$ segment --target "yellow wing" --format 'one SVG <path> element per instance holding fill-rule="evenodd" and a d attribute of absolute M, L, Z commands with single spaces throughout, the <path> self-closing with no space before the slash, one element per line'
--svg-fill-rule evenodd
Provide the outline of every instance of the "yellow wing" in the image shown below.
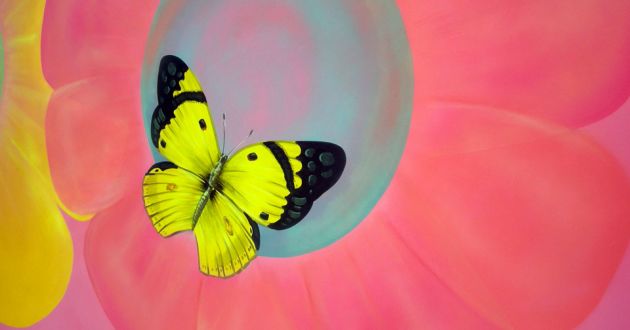
<path fill-rule="evenodd" d="M 182 60 L 172 55 L 167 55 L 161 59 L 158 75 L 157 91 L 159 104 L 154 111 L 151 123 L 151 130 L 152 142 L 159 152 L 172 162 L 203 177 L 207 177 L 220 155 L 216 134 L 205 96 L 200 85 L 192 72 Z"/>
<path fill-rule="evenodd" d="M 255 256 L 260 244 L 258 226 L 227 198 L 217 191 L 210 199 L 199 219 L 194 229 L 197 242 L 200 270 L 205 274 L 223 278 L 232 276 L 244 269 Z"/>
<path fill-rule="evenodd" d="M 274 229 L 286 229 L 301 221 L 309 211 L 314 201 L 337 182 L 345 166 L 346 158 L 343 149 L 337 145 L 325 142 L 303 141 L 292 142 L 286 141 L 268 141 L 248 146 L 239 151 L 227 161 L 220 177 L 222 192 L 252 219 L 258 223 Z"/>
<path fill-rule="evenodd" d="M 167 237 L 181 231 L 193 229 L 192 215 L 205 189 L 203 180 L 196 175 L 177 166 L 170 162 L 161 162 L 152 166 L 145 175 L 143 181 L 143 196 L 145 207 L 153 225 L 160 235 Z"/>
<path fill-rule="evenodd" d="M 260 241 L 258 228 L 257 224 L 252 221 L 228 199 L 219 193 L 213 194 L 209 199 L 196 223 L 193 223 L 193 214 L 207 185 L 200 177 L 170 162 L 161 162 L 152 166 L 144 177 L 143 186 L 143 193 L 145 206 L 155 228 L 161 236 L 166 237 L 185 230 L 193 230 L 197 241 L 198 249 L 200 270 L 205 274 L 220 277 L 229 277 L 240 271 L 255 257 Z"/>

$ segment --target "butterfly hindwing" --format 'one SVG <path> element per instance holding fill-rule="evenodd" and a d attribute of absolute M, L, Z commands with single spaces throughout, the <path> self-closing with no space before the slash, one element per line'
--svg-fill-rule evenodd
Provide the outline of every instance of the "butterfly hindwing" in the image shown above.
<path fill-rule="evenodd" d="M 194 232 L 198 244 L 200 270 L 205 274 L 220 277 L 229 277 L 240 271 L 253 259 L 260 244 L 260 236 L 257 224 L 250 219 L 223 195 L 216 193 L 209 200 L 196 223 L 193 223 L 192 215 L 199 202 L 206 187 L 204 181 L 194 174 L 177 166 L 170 162 L 161 162 L 152 166 L 144 177 L 143 184 L 143 192 L 145 207 L 157 232 L 165 238 L 182 231 L 190 230 Z"/>
<path fill-rule="evenodd" d="M 287 229 L 302 220 L 310 210 L 314 201 L 337 182 L 345 166 L 346 158 L 342 148 L 332 143 L 309 141 L 268 141 L 251 145 L 239 151 L 227 161 L 221 179 L 224 193 L 255 221 L 273 229 Z"/>
<path fill-rule="evenodd" d="M 144 176 L 143 183 L 143 196 L 145 207 L 154 227 L 160 235 L 167 237 L 181 231 L 193 229 L 192 214 L 204 190 L 204 182 L 197 176 L 181 168 L 170 162 L 161 162 L 153 165 Z"/>
<path fill-rule="evenodd" d="M 179 166 L 203 176 L 208 175 L 220 156 L 215 130 L 205 96 L 198 81 L 192 72 L 182 60 L 174 56 L 168 55 L 161 59 L 157 81 L 157 91 L 159 104 L 154 111 L 151 123 L 151 137 L 154 145 L 162 155 Z"/>
<path fill-rule="evenodd" d="M 210 199 L 194 228 L 194 233 L 197 240 L 200 270 L 205 274 L 224 278 L 232 276 L 244 269 L 250 261 L 256 257 L 256 251 L 259 246 L 259 234 L 257 224 L 248 219 L 248 217 L 225 196 L 217 191 Z"/>

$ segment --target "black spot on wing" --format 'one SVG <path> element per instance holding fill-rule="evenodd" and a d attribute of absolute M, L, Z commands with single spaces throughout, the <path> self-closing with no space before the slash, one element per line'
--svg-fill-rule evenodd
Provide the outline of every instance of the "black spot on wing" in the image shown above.
<path fill-rule="evenodd" d="M 334 185 L 340 177 L 345 167 L 346 159 L 345 153 L 341 147 L 333 143 L 309 141 L 296 141 L 303 152 L 297 158 L 302 164 L 302 169 L 296 174 L 302 179 L 302 185 L 296 189 L 293 182 L 293 177 L 288 157 L 280 147 L 274 142 L 268 142 L 264 143 L 272 152 L 282 168 L 285 176 L 290 193 L 286 198 L 288 203 L 284 206 L 284 212 L 281 216 L 280 220 L 270 225 L 269 228 L 280 230 L 290 228 L 302 220 L 310 210 L 314 201 Z"/>
<path fill-rule="evenodd" d="M 190 68 L 179 58 L 172 55 L 166 55 L 161 60 L 158 72 L 157 89 L 158 104 L 152 115 L 151 126 L 151 134 L 153 145 L 157 148 L 159 139 L 159 133 L 170 121 L 174 116 L 175 109 L 182 103 L 188 101 L 192 101 L 205 103 L 206 99 L 202 92 L 184 92 L 173 97 L 173 93 L 180 90 L 179 82 L 184 78 L 184 73 Z"/>

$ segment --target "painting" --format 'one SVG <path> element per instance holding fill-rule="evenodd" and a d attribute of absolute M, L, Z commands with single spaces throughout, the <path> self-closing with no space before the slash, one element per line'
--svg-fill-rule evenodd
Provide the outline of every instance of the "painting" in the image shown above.
<path fill-rule="evenodd" d="M 292 0 L 186 0 L 88 1 L 0 0 L 0 329 L 346 329 L 629 329 L 630 249 L 630 1 L 354 0 L 324 1 Z M 156 211 L 154 198 L 168 202 Z M 165 219 L 178 224 L 165 231 Z"/>

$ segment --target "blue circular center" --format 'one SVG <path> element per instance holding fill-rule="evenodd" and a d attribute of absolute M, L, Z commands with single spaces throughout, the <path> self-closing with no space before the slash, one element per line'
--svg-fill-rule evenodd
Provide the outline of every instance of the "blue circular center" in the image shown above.
<path fill-rule="evenodd" d="M 142 101 L 146 132 L 150 142 L 150 119 L 157 103 L 156 91 L 158 63 L 163 55 L 171 54 L 182 58 L 196 75 L 204 89 L 215 125 L 220 125 L 223 112 L 227 118 L 226 150 L 230 150 L 253 129 L 255 133 L 247 143 L 270 140 L 305 140 L 333 142 L 343 147 L 347 156 L 347 165 L 339 181 L 315 203 L 306 218 L 290 229 L 278 231 L 262 227 L 260 255 L 282 257 L 299 255 L 325 247 L 345 235 L 365 218 L 388 186 L 402 153 L 408 130 L 413 98 L 413 74 L 411 57 L 402 20 L 394 2 L 370 0 L 347 0 L 331 2 L 281 0 L 272 2 L 244 4 L 240 1 L 173 1 L 162 2 L 154 20 L 147 46 L 142 81 Z M 163 160 L 162 156 L 151 146 L 155 160 Z M 221 127 L 216 127 L 221 139 Z"/>

